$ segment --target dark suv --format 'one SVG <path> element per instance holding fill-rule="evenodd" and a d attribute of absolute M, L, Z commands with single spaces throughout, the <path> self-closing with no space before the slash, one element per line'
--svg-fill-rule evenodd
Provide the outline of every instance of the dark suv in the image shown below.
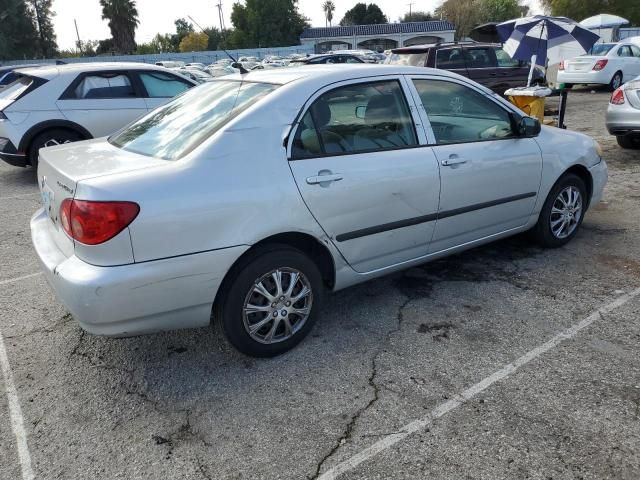
<path fill-rule="evenodd" d="M 430 67 L 442 69 L 457 73 L 473 80 L 487 87 L 502 96 L 508 88 L 526 86 L 530 67 L 529 63 L 512 59 L 498 44 L 493 44 L 470 42 L 440 43 L 413 46 L 393 49 L 385 63 L 397 65 L 406 65 Z M 544 73 L 536 66 L 532 80 L 533 84 L 544 82 Z"/>

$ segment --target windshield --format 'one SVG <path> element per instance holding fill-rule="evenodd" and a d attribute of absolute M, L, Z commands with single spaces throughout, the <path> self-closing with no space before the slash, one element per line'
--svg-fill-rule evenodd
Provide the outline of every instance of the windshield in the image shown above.
<path fill-rule="evenodd" d="M 29 77 L 20 77 L 12 83 L 5 88 L 0 91 L 0 100 L 9 100 L 14 101 L 18 99 L 31 85 L 33 83 L 33 79 Z"/>
<path fill-rule="evenodd" d="M 164 106 L 155 110 L 109 138 L 111 144 L 129 151 L 168 160 L 177 160 L 190 152 L 223 126 L 260 99 L 276 89 L 277 85 L 261 83 L 234 81 L 214 81 L 188 91 Z"/>
<path fill-rule="evenodd" d="M 393 53 L 386 59 L 385 63 L 393 65 L 416 66 L 425 66 L 427 56 L 427 52 L 422 52 L 420 53 Z"/>
<path fill-rule="evenodd" d="M 611 50 L 614 45 L 615 44 L 596 44 L 589 50 L 588 55 L 606 55 Z"/>

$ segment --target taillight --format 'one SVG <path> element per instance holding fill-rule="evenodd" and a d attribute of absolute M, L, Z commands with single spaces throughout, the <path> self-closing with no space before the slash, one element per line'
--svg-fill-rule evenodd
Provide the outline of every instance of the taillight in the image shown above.
<path fill-rule="evenodd" d="M 599 71 L 603 69 L 604 69 L 608 62 L 608 60 L 606 59 L 601 59 L 596 62 L 592 70 L 595 71 Z"/>
<path fill-rule="evenodd" d="M 625 103 L 625 99 L 623 89 L 624 88 L 620 87 L 614 91 L 611 96 L 610 103 L 618 105 L 624 104 Z"/>
<path fill-rule="evenodd" d="M 562 71 L 565 70 L 565 65 L 564 61 L 562 61 L 559 63 L 558 70 Z"/>
<path fill-rule="evenodd" d="M 65 199 L 60 206 L 60 221 L 65 232 L 73 239 L 83 244 L 94 245 L 104 243 L 117 235 L 129 225 L 137 216 L 140 210 L 139 205 L 132 202 L 113 202 L 89 201 L 70 199 Z"/>

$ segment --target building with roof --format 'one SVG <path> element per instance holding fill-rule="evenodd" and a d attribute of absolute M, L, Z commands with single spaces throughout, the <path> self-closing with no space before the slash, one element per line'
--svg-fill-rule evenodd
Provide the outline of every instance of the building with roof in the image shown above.
<path fill-rule="evenodd" d="M 368 49 L 376 51 L 382 51 L 394 48 L 443 41 L 454 41 L 455 26 L 446 20 L 435 20 L 433 21 L 345 26 L 314 28 L 308 28 L 303 31 L 300 38 L 301 44 L 307 46 L 313 46 L 316 53 L 323 53 L 331 50 L 352 49 Z"/>

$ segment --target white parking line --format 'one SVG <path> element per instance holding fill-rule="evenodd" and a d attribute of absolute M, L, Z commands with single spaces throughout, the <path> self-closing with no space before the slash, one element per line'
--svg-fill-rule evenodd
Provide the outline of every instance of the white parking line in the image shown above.
<path fill-rule="evenodd" d="M 20 281 L 26 279 L 42 275 L 42 272 L 38 272 L 36 273 L 30 274 L 19 277 L 14 278 L 0 281 L 0 286 Z"/>
<path fill-rule="evenodd" d="M 35 193 L 23 194 L 14 195 L 10 196 L 0 197 L 0 201 L 4 200 L 20 198 L 32 196 L 39 195 L 39 192 L 33 192 Z"/>
<path fill-rule="evenodd" d="M 562 342 L 573 337 L 599 319 L 602 315 L 620 307 L 636 297 L 640 295 L 640 287 L 595 311 L 578 323 L 559 333 L 543 344 L 526 353 L 513 362 L 460 393 L 450 400 L 437 406 L 426 416 L 410 423 L 399 429 L 398 433 L 388 435 L 353 456 L 331 468 L 317 478 L 320 480 L 332 480 L 349 471 L 406 438 L 410 435 L 429 426 L 432 422 L 457 408 L 495 383 L 508 377 L 520 368 L 558 345 Z"/>
<path fill-rule="evenodd" d="M 3 337 L 0 331 L 0 366 L 3 375 L 8 402 L 9 413 L 12 429 L 16 438 L 18 453 L 22 474 L 22 480 L 34 480 L 34 475 L 31 464 L 31 459 L 27 443 L 27 436 L 24 427 L 24 422 L 17 392 L 7 355 Z"/>

